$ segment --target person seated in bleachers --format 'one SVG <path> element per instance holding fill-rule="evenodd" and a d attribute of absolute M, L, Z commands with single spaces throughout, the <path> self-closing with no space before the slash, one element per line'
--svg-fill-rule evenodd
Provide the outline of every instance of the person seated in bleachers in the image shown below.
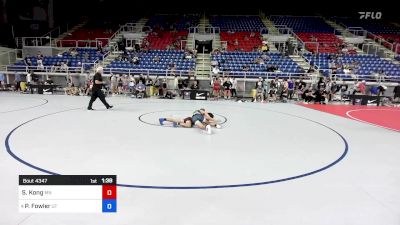
<path fill-rule="evenodd" d="M 89 60 L 89 53 L 87 52 L 86 51 L 83 55 L 83 57 L 85 60 Z"/>
<path fill-rule="evenodd" d="M 75 57 L 79 54 L 77 50 L 75 48 L 71 48 L 68 53 L 70 56 Z"/>
<path fill-rule="evenodd" d="M 261 56 L 261 59 L 265 61 L 263 62 L 267 61 L 270 61 L 272 59 L 265 53 L 264 52 Z"/>
<path fill-rule="evenodd" d="M 221 53 L 220 49 L 216 48 L 217 49 L 213 49 L 212 54 L 215 55 L 220 55 Z"/>
<path fill-rule="evenodd" d="M 276 66 L 272 65 L 268 64 L 270 65 L 267 65 L 266 70 L 268 72 L 275 72 L 278 68 Z"/>
<path fill-rule="evenodd" d="M 40 71 L 44 71 L 44 69 L 43 60 L 41 59 L 37 59 L 37 70 Z"/>
<path fill-rule="evenodd" d="M 67 62 L 62 62 L 61 66 L 60 67 L 60 71 L 63 72 L 68 72 L 68 67 Z"/>
<path fill-rule="evenodd" d="M 153 62 L 160 62 L 160 56 L 156 55 L 153 59 Z"/>
<path fill-rule="evenodd" d="M 132 59 L 132 64 L 139 65 L 140 63 L 139 57 L 135 55 Z"/>
<path fill-rule="evenodd" d="M 168 69 L 170 69 L 170 70 L 174 68 L 175 68 L 176 65 L 175 64 L 172 60 L 168 63 Z"/>
<path fill-rule="evenodd" d="M 269 52 L 269 48 L 267 44 L 263 44 L 261 47 L 261 51 L 266 53 Z"/>
<path fill-rule="evenodd" d="M 233 44 L 236 46 L 240 45 L 239 44 L 238 39 L 236 37 Z"/>
<path fill-rule="evenodd" d="M 220 72 L 219 68 L 216 64 L 215 67 L 213 64 L 212 69 L 212 74 L 215 76 L 217 76 Z"/>
<path fill-rule="evenodd" d="M 43 54 L 39 51 L 38 50 L 36 58 L 39 59 L 43 60 L 44 57 Z"/>
<path fill-rule="evenodd" d="M 183 60 L 184 59 L 192 59 L 192 55 L 187 49 L 184 54 Z"/>
<path fill-rule="evenodd" d="M 52 66 L 51 64 L 50 72 L 56 72 L 57 71 L 56 64 L 55 62 Z"/>
<path fill-rule="evenodd" d="M 24 59 L 24 64 L 27 66 L 32 66 L 32 63 L 30 58 L 28 57 L 30 56 L 26 56 Z"/>

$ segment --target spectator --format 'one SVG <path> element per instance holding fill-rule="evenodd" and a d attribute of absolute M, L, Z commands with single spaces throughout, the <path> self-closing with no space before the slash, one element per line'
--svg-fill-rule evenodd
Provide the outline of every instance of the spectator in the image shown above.
<path fill-rule="evenodd" d="M 160 58 L 157 54 L 153 59 L 153 62 L 160 62 Z"/>
<path fill-rule="evenodd" d="M 110 80 L 110 84 L 111 92 L 113 96 L 117 94 L 118 94 L 118 87 L 117 76 L 115 74 L 111 74 Z"/>
<path fill-rule="evenodd" d="M 268 102 L 269 96 L 269 83 L 267 79 L 263 78 L 263 92 L 264 90 L 263 95 L 264 101 Z"/>
<path fill-rule="evenodd" d="M 61 72 L 68 72 L 68 67 L 67 62 L 62 62 L 61 67 L 60 68 Z"/>
<path fill-rule="evenodd" d="M 135 85 L 135 80 L 133 76 L 131 75 L 129 75 L 129 81 L 128 88 L 130 93 L 133 93 Z"/>
<path fill-rule="evenodd" d="M 199 88 L 199 82 L 195 77 L 193 84 L 192 82 L 191 89 L 194 90 L 198 90 Z"/>
<path fill-rule="evenodd" d="M 39 59 L 38 57 L 37 62 L 37 70 L 42 71 L 44 71 L 44 67 L 42 59 Z"/>
<path fill-rule="evenodd" d="M 136 65 L 139 65 L 140 61 L 138 56 L 135 55 L 132 60 L 132 63 Z"/>
<path fill-rule="evenodd" d="M 284 77 L 283 82 L 281 82 L 281 89 L 282 89 L 280 93 L 280 99 L 285 102 L 288 96 L 288 82 L 286 78 L 285 79 Z"/>
<path fill-rule="evenodd" d="M 169 70 L 171 75 L 175 75 L 175 71 L 176 67 L 175 63 L 172 61 L 171 60 L 168 64 L 168 70 Z"/>
<path fill-rule="evenodd" d="M 79 53 L 78 52 L 75 48 L 72 48 L 69 52 L 69 53 L 72 57 L 76 57 Z"/>
<path fill-rule="evenodd" d="M 276 100 L 277 88 L 278 83 L 278 79 L 276 76 L 274 80 L 273 78 L 269 83 L 269 93 L 268 93 L 270 98 L 274 101 Z"/>
<path fill-rule="evenodd" d="M 35 58 L 39 59 L 43 59 L 44 57 L 40 51 L 37 52 L 37 57 Z"/>
<path fill-rule="evenodd" d="M 28 72 L 26 76 L 26 82 L 27 90 L 26 88 L 27 91 L 31 89 L 30 85 L 32 82 L 32 72 L 28 71 Z"/>
<path fill-rule="evenodd" d="M 128 74 L 127 76 L 126 74 L 122 76 L 122 88 L 124 93 L 127 93 L 129 89 L 129 81 Z"/>
<path fill-rule="evenodd" d="M 224 81 L 223 85 L 224 89 L 224 98 L 226 99 L 230 99 L 231 97 L 231 90 L 232 84 L 228 78 L 225 78 Z"/>
<path fill-rule="evenodd" d="M 53 80 L 52 79 L 50 76 L 48 76 L 46 82 L 45 80 L 45 84 L 50 85 L 54 84 Z"/>
<path fill-rule="evenodd" d="M 21 91 L 21 80 L 22 82 L 21 77 L 21 75 L 18 71 L 15 75 L 15 80 L 14 78 L 15 86 L 15 91 Z"/>
<path fill-rule="evenodd" d="M 146 85 L 146 96 L 151 96 L 152 92 L 151 94 L 151 89 L 153 85 L 153 81 L 152 80 L 149 76 L 150 75 L 147 75 L 146 82 L 145 87 Z"/>
<path fill-rule="evenodd" d="M 159 91 L 159 95 L 163 97 L 165 97 L 167 90 L 167 82 L 165 78 L 163 80 L 162 78 L 161 91 Z"/>
<path fill-rule="evenodd" d="M 268 72 L 275 72 L 277 69 L 278 68 L 273 65 L 267 65 L 266 70 Z"/>
<path fill-rule="evenodd" d="M 259 77 L 259 79 L 256 83 L 255 87 L 256 91 L 256 95 L 254 97 L 253 102 L 257 102 L 257 99 L 260 99 L 261 102 L 264 102 L 264 96 L 263 98 L 264 92 L 263 86 L 264 87 L 263 81 L 261 77 Z"/>
<path fill-rule="evenodd" d="M 213 87 L 213 93 L 214 99 L 218 100 L 218 99 L 220 96 L 220 91 L 221 85 L 218 77 L 214 78 L 212 85 Z"/>
<path fill-rule="evenodd" d="M 268 45 L 263 43 L 263 45 L 261 47 L 261 51 L 265 53 L 269 52 L 269 48 Z"/>
<path fill-rule="evenodd" d="M 89 60 L 89 56 L 88 52 L 85 52 L 83 56 L 85 60 Z"/>
<path fill-rule="evenodd" d="M 117 78 L 118 93 L 118 94 L 122 94 L 123 92 L 123 79 L 122 75 L 118 75 Z"/>
<path fill-rule="evenodd" d="M 3 90 L 5 89 L 3 83 L 5 83 L 4 80 L 5 82 L 5 77 L 3 73 L 0 73 L 0 89 Z"/>
<path fill-rule="evenodd" d="M 398 101 L 396 102 L 400 101 L 400 82 L 399 82 L 396 87 L 395 87 L 393 91 L 394 95 L 394 101 Z"/>
<path fill-rule="evenodd" d="M 306 104 L 314 100 L 315 97 L 312 92 L 312 88 L 311 86 L 303 92 L 302 97 L 304 100 Z"/>
<path fill-rule="evenodd" d="M 264 52 L 261 56 L 261 60 L 262 59 L 265 61 L 269 61 L 272 59 L 265 53 Z"/>
<path fill-rule="evenodd" d="M 220 71 L 218 67 L 219 66 L 213 66 L 212 69 L 212 74 L 216 76 L 220 73 Z"/>
<path fill-rule="evenodd" d="M 32 66 L 32 64 L 31 60 L 27 55 L 24 59 L 24 64 L 27 66 Z"/>
<path fill-rule="evenodd" d="M 366 93 L 366 82 L 364 79 L 363 81 L 358 83 L 358 89 L 361 94 L 365 95 Z"/>
<path fill-rule="evenodd" d="M 294 82 L 292 77 L 290 80 L 289 78 L 288 85 L 288 97 L 291 101 L 292 100 L 294 92 L 294 85 L 295 87 Z"/>
<path fill-rule="evenodd" d="M 139 77 L 139 82 L 137 83 L 142 83 L 144 86 L 146 84 L 146 80 L 141 73 Z"/>
<path fill-rule="evenodd" d="M 317 84 L 317 88 L 318 90 L 322 88 L 323 90 L 325 88 L 325 84 L 326 85 L 323 77 L 320 77 L 320 78 Z"/>
<path fill-rule="evenodd" d="M 315 71 L 315 69 L 313 65 L 310 65 L 310 67 L 307 71 L 307 73 L 314 73 Z"/>
<path fill-rule="evenodd" d="M 173 82 L 172 89 L 176 92 L 178 92 L 179 88 L 179 79 L 177 75 L 175 75 Z"/>
<path fill-rule="evenodd" d="M 234 77 L 230 79 L 231 85 L 232 83 L 231 92 L 231 96 L 233 97 L 237 97 L 237 90 L 236 92 L 237 86 L 237 81 L 235 77 Z"/>
<path fill-rule="evenodd" d="M 159 94 L 160 89 L 162 84 L 160 79 L 159 79 L 158 75 L 157 75 L 154 82 L 154 87 L 156 91 L 153 91 L 153 94 L 158 96 Z"/>
<path fill-rule="evenodd" d="M 325 89 L 321 88 L 321 89 L 315 91 L 314 95 L 314 99 L 315 103 L 324 104 L 325 104 L 326 94 Z"/>

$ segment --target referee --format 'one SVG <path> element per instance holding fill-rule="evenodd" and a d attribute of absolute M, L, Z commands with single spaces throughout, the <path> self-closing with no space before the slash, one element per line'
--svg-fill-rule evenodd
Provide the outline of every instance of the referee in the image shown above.
<path fill-rule="evenodd" d="M 93 102 L 98 98 L 99 98 L 106 107 L 108 109 L 112 108 L 113 106 L 110 105 L 106 102 L 105 97 L 101 89 L 103 84 L 105 84 L 105 83 L 102 78 L 103 68 L 104 67 L 98 67 L 96 70 L 96 72 L 93 78 L 93 82 L 92 93 L 90 101 L 88 106 L 88 110 L 94 110 L 92 107 Z"/>

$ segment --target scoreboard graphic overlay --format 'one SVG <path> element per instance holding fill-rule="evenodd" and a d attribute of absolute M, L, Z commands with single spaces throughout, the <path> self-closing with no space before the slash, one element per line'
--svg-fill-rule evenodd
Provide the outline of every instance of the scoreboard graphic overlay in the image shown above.
<path fill-rule="evenodd" d="M 58 213 L 62 212 L 71 213 L 117 213 L 117 196 L 116 175 L 19 175 L 19 212 L 28 213 Z"/>

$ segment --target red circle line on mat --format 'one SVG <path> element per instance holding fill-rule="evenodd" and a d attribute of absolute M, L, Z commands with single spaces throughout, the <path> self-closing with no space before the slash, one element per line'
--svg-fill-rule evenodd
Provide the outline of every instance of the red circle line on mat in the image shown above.
<path fill-rule="evenodd" d="M 350 110 L 346 112 L 346 115 L 350 118 L 360 122 L 366 123 L 372 125 L 391 130 L 398 132 L 400 132 L 400 110 L 390 109 L 353 109 L 355 110 Z M 372 114 L 364 111 L 379 111 Z M 358 113 L 358 115 L 353 115 L 357 113 L 354 112 L 361 112 L 363 113 Z M 391 113 L 393 112 L 397 112 L 397 114 L 395 113 Z"/>

